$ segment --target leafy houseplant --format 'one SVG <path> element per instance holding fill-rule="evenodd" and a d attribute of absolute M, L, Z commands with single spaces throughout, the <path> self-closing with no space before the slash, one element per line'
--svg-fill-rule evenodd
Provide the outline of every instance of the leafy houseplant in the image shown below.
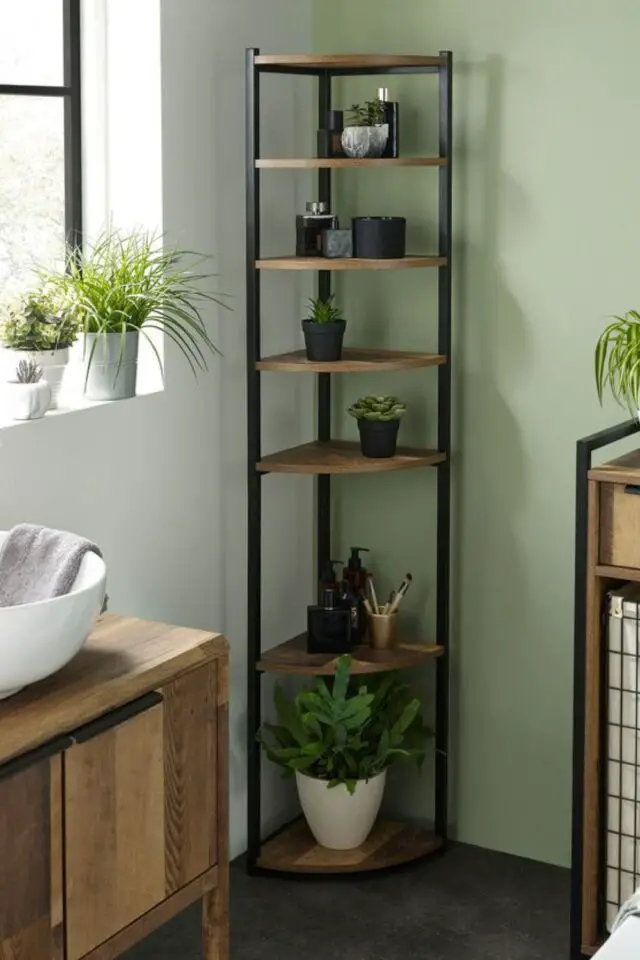
<path fill-rule="evenodd" d="M 51 398 L 51 389 L 49 383 L 43 379 L 43 368 L 32 358 L 23 358 L 17 365 L 14 379 L 7 384 L 8 396 L 12 417 L 16 420 L 40 419 L 49 408 Z"/>
<path fill-rule="evenodd" d="M 622 406 L 627 406 L 633 416 L 640 416 L 640 314 L 633 310 L 626 313 L 624 317 L 617 316 L 604 330 L 597 343 L 595 353 L 595 374 L 597 391 L 601 404 L 603 400 L 605 388 L 609 387 L 616 401 Z"/>
<path fill-rule="evenodd" d="M 59 309 L 52 290 L 46 287 L 29 292 L 3 309 L 0 325 L 0 335 L 9 369 L 13 370 L 20 357 L 30 356 L 41 368 L 44 378 L 50 385 L 52 394 L 51 406 L 56 407 L 64 374 L 69 358 L 69 347 L 76 341 L 78 334 L 77 324 L 67 313 Z"/>
<path fill-rule="evenodd" d="M 162 248 L 159 236 L 138 231 L 128 235 L 112 232 L 104 234 L 88 252 L 68 250 L 65 271 L 46 276 L 64 309 L 74 318 L 84 336 L 85 394 L 89 399 L 115 400 L 135 395 L 139 338 L 140 334 L 147 338 L 161 367 L 162 362 L 149 332 L 159 330 L 179 347 L 194 373 L 207 368 L 207 354 L 218 351 L 208 335 L 202 316 L 202 308 L 209 303 L 225 306 L 218 295 L 207 292 L 202 285 L 210 276 L 188 268 L 187 260 L 196 267 L 205 259 L 188 251 Z"/>
<path fill-rule="evenodd" d="M 348 413 L 357 420 L 360 436 L 361 448 L 363 456 L 373 458 L 389 458 L 395 455 L 400 420 L 406 410 L 406 405 L 396 397 L 390 396 L 366 396 L 361 398 L 349 408 Z"/>
<path fill-rule="evenodd" d="M 371 831 L 381 803 L 388 767 L 398 760 L 422 763 L 429 734 L 420 714 L 420 704 L 394 673 L 366 678 L 366 684 L 351 679 L 351 657 L 343 656 L 338 659 L 334 679 L 317 678 L 312 686 L 303 688 L 292 701 L 279 686 L 274 693 L 277 724 L 263 723 L 259 738 L 268 757 L 282 768 L 285 776 L 295 775 L 302 806 L 312 832 L 321 845 L 334 849 L 349 849 L 360 845 Z"/>
<path fill-rule="evenodd" d="M 389 126 L 384 122 L 385 112 L 385 105 L 382 100 L 366 101 L 363 105 L 354 103 L 348 112 L 348 121 L 342 133 L 342 144 L 345 154 L 352 158 L 376 158 L 381 157 L 385 149 L 389 134 Z"/>
<path fill-rule="evenodd" d="M 327 362 L 340 361 L 342 354 L 342 346 L 346 324 L 340 309 L 335 304 L 335 295 L 331 294 L 327 299 L 318 298 L 309 300 L 309 316 L 301 322 L 305 341 L 307 360 L 318 362 Z"/>

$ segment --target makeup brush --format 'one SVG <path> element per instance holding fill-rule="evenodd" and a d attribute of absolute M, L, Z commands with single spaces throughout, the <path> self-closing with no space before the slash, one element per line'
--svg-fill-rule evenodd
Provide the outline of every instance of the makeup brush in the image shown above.
<path fill-rule="evenodd" d="M 370 591 L 371 597 L 371 604 L 376 615 L 380 614 L 380 610 L 373 581 L 371 574 L 367 575 L 367 583 Z"/>
<path fill-rule="evenodd" d="M 409 588 L 413 579 L 411 574 L 407 573 L 396 595 L 394 600 L 389 609 L 388 613 L 392 614 L 396 612 L 401 602 Z"/>

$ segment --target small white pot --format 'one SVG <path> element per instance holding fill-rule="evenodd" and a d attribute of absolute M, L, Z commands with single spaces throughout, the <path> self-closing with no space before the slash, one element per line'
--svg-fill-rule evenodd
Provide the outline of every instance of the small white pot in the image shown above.
<path fill-rule="evenodd" d="M 15 376 L 16 369 L 20 361 L 24 359 L 32 359 L 42 368 L 44 380 L 48 382 L 51 388 L 51 396 L 50 409 L 56 409 L 57 407 L 64 376 L 69 360 L 69 348 L 61 348 L 53 351 L 28 351 L 9 349 L 3 351 L 6 378 L 10 380 Z"/>
<path fill-rule="evenodd" d="M 15 420 L 30 420 L 42 418 L 49 408 L 51 397 L 51 388 L 47 381 L 41 380 L 36 383 L 21 383 L 16 381 L 10 382 L 6 385 L 6 396 L 11 417 Z"/>
<path fill-rule="evenodd" d="M 342 850 L 354 849 L 364 842 L 373 828 L 382 801 L 386 779 L 386 770 L 368 781 L 361 780 L 357 782 L 354 794 L 350 794 L 344 783 L 329 789 L 327 781 L 315 779 L 296 771 L 296 781 L 302 809 L 312 834 L 320 845 L 329 849 Z"/>
<path fill-rule="evenodd" d="M 341 140 L 344 151 L 348 157 L 357 159 L 368 158 L 378 158 L 382 156 L 388 140 L 389 128 L 388 123 L 372 126 L 348 126 L 343 129 Z"/>

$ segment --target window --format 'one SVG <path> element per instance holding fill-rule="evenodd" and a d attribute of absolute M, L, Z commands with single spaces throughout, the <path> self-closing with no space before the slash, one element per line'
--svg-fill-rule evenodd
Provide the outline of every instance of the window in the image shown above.
<path fill-rule="evenodd" d="M 0 0 L 0 188 L 0 290 L 3 294 L 20 292 L 29 284 L 34 267 L 63 260 L 65 240 L 74 245 L 80 242 L 82 230 L 80 0 Z"/>

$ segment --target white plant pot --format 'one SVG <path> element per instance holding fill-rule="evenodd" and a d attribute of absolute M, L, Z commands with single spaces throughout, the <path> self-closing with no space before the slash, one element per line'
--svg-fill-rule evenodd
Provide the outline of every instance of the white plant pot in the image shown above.
<path fill-rule="evenodd" d="M 312 834 L 320 845 L 329 849 L 340 850 L 354 849 L 365 841 L 372 829 L 379 811 L 383 796 L 386 780 L 386 770 L 368 781 L 361 780 L 357 782 L 354 794 L 350 794 L 345 784 L 329 789 L 327 781 L 315 779 L 296 771 L 296 781 L 302 809 Z"/>
<path fill-rule="evenodd" d="M 5 378 L 9 380 L 14 379 L 16 369 L 20 361 L 24 359 L 32 359 L 42 368 L 44 380 L 48 382 L 51 388 L 51 399 L 49 409 L 57 409 L 59 398 L 64 376 L 69 360 L 69 348 L 62 348 L 51 351 L 28 351 L 9 349 L 3 350 Z"/>
<path fill-rule="evenodd" d="M 36 383 L 9 382 L 6 386 L 6 396 L 10 413 L 12 419 L 20 421 L 38 419 L 44 416 L 49 407 L 51 399 L 51 387 L 45 380 L 41 380 Z"/>
<path fill-rule="evenodd" d="M 138 331 L 130 331 L 123 334 L 118 333 L 98 334 L 85 334 L 83 346 L 83 370 L 84 396 L 90 400 L 111 401 L 135 397 L 136 388 L 139 335 Z"/>
<path fill-rule="evenodd" d="M 389 124 L 384 124 L 372 126 L 348 126 L 343 129 L 341 140 L 344 151 L 347 156 L 354 159 L 373 158 L 381 157 L 387 144 L 389 133 Z"/>

